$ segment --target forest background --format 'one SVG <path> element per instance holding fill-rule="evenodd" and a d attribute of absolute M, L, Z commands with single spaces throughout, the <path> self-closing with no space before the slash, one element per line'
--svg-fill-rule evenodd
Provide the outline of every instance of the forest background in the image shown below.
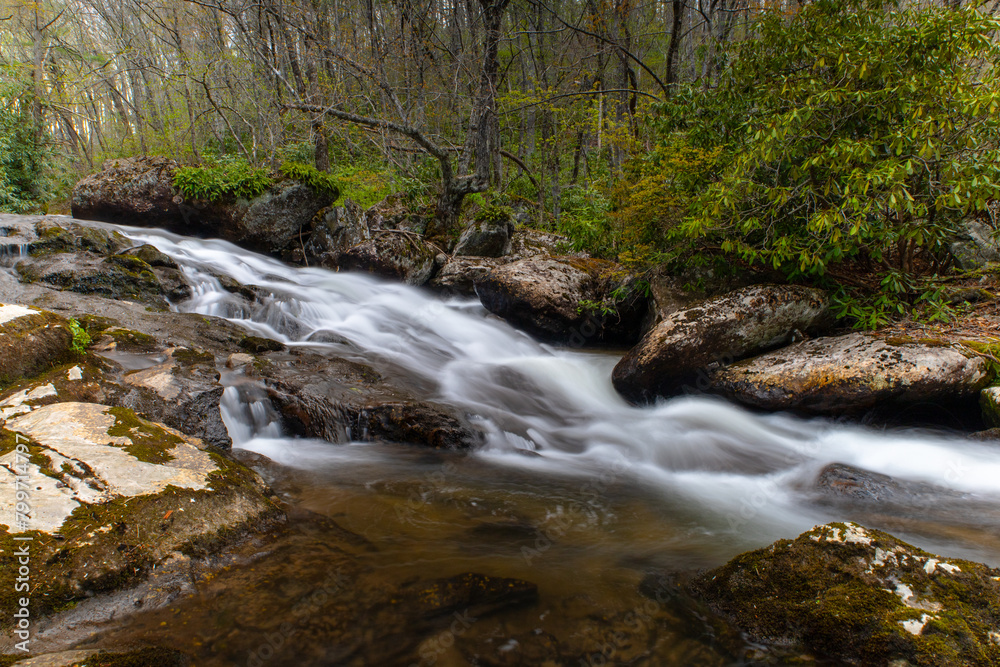
<path fill-rule="evenodd" d="M 273 174 L 329 174 L 344 196 L 369 207 L 392 195 L 436 221 L 427 233 L 448 235 L 484 212 L 518 210 L 531 226 L 567 234 L 574 249 L 619 261 L 632 271 L 751 268 L 830 287 L 842 312 L 863 327 L 915 312 L 931 318 L 952 316 L 941 285 L 956 273 L 948 248 L 971 218 L 994 224 L 993 202 L 1000 198 L 1000 139 L 997 28 L 994 3 L 899 3 L 880 0 L 777 2 L 734 0 L 63 0 L 28 2 L 0 0 L 0 211 L 66 210 L 73 183 L 108 159 L 141 154 L 166 156 L 203 169 L 187 173 L 189 185 L 247 192 Z"/>

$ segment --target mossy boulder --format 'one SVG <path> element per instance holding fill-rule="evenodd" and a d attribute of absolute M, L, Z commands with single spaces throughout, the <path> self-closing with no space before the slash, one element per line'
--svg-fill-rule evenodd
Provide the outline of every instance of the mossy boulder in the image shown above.
<path fill-rule="evenodd" d="M 615 388 L 627 399 L 638 402 L 649 401 L 658 396 L 672 396 L 680 393 L 706 391 L 709 374 L 718 366 L 789 343 L 795 336 L 820 329 L 830 321 L 829 304 L 826 294 L 819 290 L 798 286 L 760 285 L 748 287 L 671 314 L 645 335 L 639 343 L 624 356 L 614 369 L 612 377 Z"/>
<path fill-rule="evenodd" d="M 77 352 L 73 350 L 74 335 L 66 319 L 50 312 L 13 304 L 0 305 L 0 387 L 6 387 L 26 376 L 34 376 L 75 357 Z"/>
<path fill-rule="evenodd" d="M 645 297 L 640 290 L 631 287 L 631 278 L 619 265 L 603 260 L 570 256 L 541 256 L 513 262 L 496 267 L 475 285 L 476 292 L 485 308 L 513 325 L 545 340 L 577 347 L 626 345 L 635 342 L 647 305 Z"/>
<path fill-rule="evenodd" d="M 797 343 L 776 351 L 730 365 L 712 374 L 711 390 L 746 405 L 771 410 L 791 410 L 819 414 L 857 414 L 881 405 L 911 405 L 923 403 L 954 403 L 973 399 L 988 380 L 988 370 L 985 360 L 949 346 L 905 339 L 887 339 L 868 334 L 854 333 L 843 336 L 818 338 Z"/>
<path fill-rule="evenodd" d="M 32 562 L 38 564 L 32 572 L 32 609 L 35 616 L 56 611 L 90 594 L 119 589 L 178 552 L 195 554 L 213 551 L 243 534 L 280 519 L 280 511 L 266 498 L 267 488 L 254 473 L 221 456 L 203 450 L 200 442 L 168 427 L 138 418 L 131 410 L 88 403 L 54 403 L 9 420 L 0 435 L 0 488 L 5 489 L 0 505 L 0 580 L 4 597 L 14 590 L 16 537 L 31 537 Z M 30 517 L 25 523 L 14 514 L 14 470 L 30 479 Z"/>
<path fill-rule="evenodd" d="M 692 585 L 693 591 L 747 634 L 752 641 L 768 645 L 777 653 L 800 657 L 803 650 L 816 659 L 868 665 L 946 665 L 983 666 L 1000 664 L 1000 571 L 978 563 L 936 556 L 879 531 L 867 529 L 852 523 L 835 523 L 819 526 L 793 540 L 781 540 L 766 548 L 743 554 L 721 567 L 702 575 Z"/>

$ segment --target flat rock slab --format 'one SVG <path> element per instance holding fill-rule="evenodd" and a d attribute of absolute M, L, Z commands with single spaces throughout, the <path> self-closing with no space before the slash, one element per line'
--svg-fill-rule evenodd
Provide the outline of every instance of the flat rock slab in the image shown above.
<path fill-rule="evenodd" d="M 829 321 L 827 296 L 821 291 L 799 286 L 760 285 L 748 287 L 668 315 L 622 358 L 613 371 L 612 379 L 615 387 L 624 397 L 636 402 L 650 401 L 658 396 L 668 397 L 682 393 L 705 391 L 708 387 L 706 380 L 715 367 L 788 343 L 796 336 L 819 329 Z"/>
<path fill-rule="evenodd" d="M 936 556 L 886 534 L 851 523 L 833 523 L 814 528 L 793 540 L 781 540 L 768 547 L 738 556 L 727 564 L 696 579 L 692 590 L 754 640 L 785 657 L 829 659 L 850 664 L 879 665 L 935 665 L 992 666 L 1000 663 L 1000 571 L 979 563 Z"/>
<path fill-rule="evenodd" d="M 107 501 L 116 496 L 133 496 L 158 493 L 171 485 L 179 488 L 206 489 L 208 474 L 218 469 L 210 456 L 178 432 L 165 427 L 142 421 L 122 410 L 90 403 L 58 403 L 38 408 L 7 423 L 8 429 L 22 434 L 39 446 L 32 456 L 40 463 L 30 462 L 26 464 L 31 485 L 31 505 L 36 510 L 29 524 L 29 529 L 55 532 L 81 502 L 94 503 Z M 0 458 L 0 523 L 6 524 L 11 532 L 25 532 L 16 527 L 14 505 L 17 470 L 14 462 L 18 457 L 15 450 Z M 162 458 L 158 464 L 140 459 L 130 449 L 142 456 Z M 43 474 L 43 466 L 61 473 L 59 477 Z M 145 443 L 151 439 L 157 439 L 155 444 Z"/>
<path fill-rule="evenodd" d="M 863 412 L 883 403 L 909 404 L 931 401 L 956 401 L 974 397 L 987 381 L 987 365 L 981 358 L 964 354 L 953 347 L 923 344 L 916 341 L 885 339 L 866 334 L 856 333 L 844 336 L 819 338 L 794 344 L 780 350 L 733 364 L 713 373 L 710 390 L 747 405 L 772 410 L 792 410 L 820 414 L 846 414 Z"/>

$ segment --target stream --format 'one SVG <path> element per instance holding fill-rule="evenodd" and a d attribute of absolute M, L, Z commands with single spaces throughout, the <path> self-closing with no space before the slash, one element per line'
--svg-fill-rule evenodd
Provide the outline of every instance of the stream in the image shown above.
<path fill-rule="evenodd" d="M 884 530 L 935 553 L 1000 565 L 1000 447 L 940 431 L 876 429 L 828 420 L 756 414 L 711 397 L 679 397 L 642 408 L 629 405 L 613 389 L 609 376 L 620 354 L 553 347 L 536 341 L 489 314 L 473 299 L 444 299 L 431 292 L 358 274 L 290 266 L 219 240 L 196 240 L 156 230 L 119 228 L 137 243 L 150 243 L 175 259 L 195 286 L 194 297 L 176 306 L 177 310 L 227 318 L 255 335 L 368 364 L 436 402 L 454 406 L 485 433 L 485 443 L 473 452 L 428 451 L 402 445 L 358 442 L 342 444 L 285 436 L 268 405 L 231 372 L 222 405 L 234 448 L 270 458 L 268 482 L 293 511 L 332 519 L 372 545 L 363 555 L 368 581 L 397 583 L 474 571 L 537 583 L 539 602 L 463 624 L 458 629 L 390 628 L 374 619 L 363 646 L 342 647 L 342 631 L 311 622 L 287 641 L 265 643 L 270 621 L 327 579 L 339 549 L 324 530 L 304 530 L 252 561 L 259 580 L 245 568 L 239 577 L 225 573 L 205 585 L 200 599 L 134 615 L 106 635 L 115 642 L 148 641 L 190 652 L 200 665 L 406 664 L 410 665 L 519 664 L 582 664 L 745 665 L 753 647 L 733 648 L 667 605 L 652 605 L 637 589 L 648 572 L 690 572 L 721 565 L 736 554 L 799 534 L 821 522 L 850 520 Z M 919 490 L 910 504 L 837 500 L 818 491 L 816 477 L 830 463 L 841 463 L 890 476 Z M 218 274 L 258 287 L 271 296 L 252 306 L 221 287 Z M 403 649 L 372 653 L 373 645 L 394 643 Z M 646 621 L 620 629 L 627 615 Z"/>

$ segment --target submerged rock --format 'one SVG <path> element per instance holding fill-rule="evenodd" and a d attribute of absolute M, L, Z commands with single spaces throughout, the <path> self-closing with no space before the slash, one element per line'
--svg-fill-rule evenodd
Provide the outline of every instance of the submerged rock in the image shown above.
<path fill-rule="evenodd" d="M 715 367 L 788 343 L 796 336 L 822 328 L 829 321 L 828 302 L 825 294 L 819 290 L 798 286 L 761 285 L 749 287 L 674 313 L 667 317 L 626 354 L 615 368 L 612 377 L 615 388 L 631 401 L 648 401 L 658 396 L 671 396 L 687 391 L 704 391 L 709 388 L 708 377 Z"/>
<path fill-rule="evenodd" d="M 32 613 L 43 614 L 92 593 L 118 589 L 178 551 L 196 552 L 215 549 L 251 529 L 279 519 L 280 513 L 265 497 L 268 489 L 254 473 L 231 461 L 203 450 L 201 442 L 163 425 L 140 419 L 131 410 L 90 403 L 67 402 L 42 406 L 8 420 L 0 436 L 0 522 L 7 530 L 0 530 L 0 585 L 13 592 L 15 535 L 31 535 L 32 559 L 40 565 L 33 570 Z M 16 477 L 26 478 L 31 489 L 29 517 L 16 514 L 24 511 L 14 504 Z"/>
<path fill-rule="evenodd" d="M 867 529 L 852 523 L 835 523 L 819 526 L 793 540 L 781 540 L 764 549 L 742 554 L 723 566 L 698 577 L 691 588 L 756 642 L 768 645 L 779 654 L 800 657 L 803 650 L 814 658 L 869 665 L 955 665 L 984 666 L 1000 664 L 1000 570 L 968 561 L 935 556 L 879 531 Z"/>
<path fill-rule="evenodd" d="M 794 410 L 823 414 L 860 413 L 882 404 L 912 404 L 924 402 L 956 401 L 973 397 L 987 381 L 987 365 L 980 357 L 968 357 L 952 347 L 924 344 L 909 340 L 883 339 L 868 334 L 854 333 L 846 336 L 819 338 L 794 344 L 777 351 L 733 364 L 714 373 L 711 379 L 711 390 L 744 404 L 771 410 Z"/>
<path fill-rule="evenodd" d="M 563 256 L 541 256 L 513 262 L 497 267 L 476 283 L 476 291 L 484 307 L 507 320 L 513 325 L 545 340 L 577 346 L 592 345 L 623 345 L 635 341 L 646 309 L 646 298 L 631 287 L 620 266 L 603 260 Z"/>

